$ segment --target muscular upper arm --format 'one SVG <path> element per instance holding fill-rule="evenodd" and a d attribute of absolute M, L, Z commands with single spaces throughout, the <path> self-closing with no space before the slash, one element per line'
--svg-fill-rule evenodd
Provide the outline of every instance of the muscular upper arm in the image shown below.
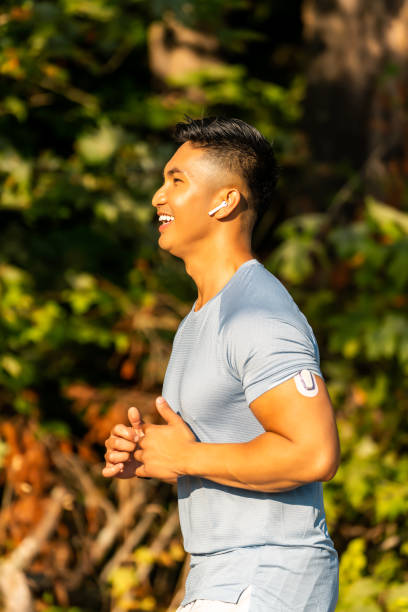
<path fill-rule="evenodd" d="M 319 390 L 314 397 L 306 397 L 298 391 L 294 377 L 267 391 L 251 402 L 250 408 L 265 430 L 276 433 L 286 438 L 304 449 L 304 456 L 317 462 L 319 472 L 321 476 L 320 480 L 328 480 L 334 476 L 339 463 L 340 450 L 337 429 L 332 405 L 324 382 L 321 377 L 314 375 Z"/>

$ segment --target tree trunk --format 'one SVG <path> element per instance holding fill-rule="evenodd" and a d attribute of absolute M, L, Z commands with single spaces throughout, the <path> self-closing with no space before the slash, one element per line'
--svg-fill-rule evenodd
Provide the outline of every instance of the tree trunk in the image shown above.
<path fill-rule="evenodd" d="M 315 159 L 326 162 L 337 162 L 348 159 L 356 169 L 364 169 L 365 185 L 378 196 L 384 196 L 387 189 L 383 179 L 387 174 L 385 164 L 391 160 L 402 162 L 407 153 L 407 131 L 406 112 L 408 77 L 408 0 L 305 0 L 303 6 L 304 37 L 308 44 L 312 56 L 307 77 L 308 81 L 306 103 L 306 126 L 309 133 Z"/>
<path fill-rule="evenodd" d="M 218 57 L 219 45 L 216 37 L 206 32 L 195 30 L 187 27 L 176 20 L 170 12 L 164 16 L 162 21 L 153 23 L 149 28 L 148 39 L 149 64 L 152 73 L 157 79 L 165 84 L 182 76 L 202 70 L 207 70 L 222 65 Z M 204 99 L 200 88 L 189 86 L 182 95 L 195 100 Z"/>

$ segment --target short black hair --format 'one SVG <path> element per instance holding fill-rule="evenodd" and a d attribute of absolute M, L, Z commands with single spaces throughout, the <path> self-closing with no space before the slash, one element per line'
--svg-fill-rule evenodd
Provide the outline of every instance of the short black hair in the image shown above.
<path fill-rule="evenodd" d="M 255 220 L 259 219 L 270 204 L 278 176 L 278 167 L 272 145 L 256 128 L 237 118 L 233 118 L 209 116 L 201 119 L 193 119 L 187 116 L 185 122 L 177 123 L 174 130 L 174 140 L 178 143 L 190 142 L 197 146 L 207 150 L 210 154 L 215 153 L 218 161 L 230 170 L 239 174 L 244 178 L 249 189 L 252 207 L 255 213 Z"/>

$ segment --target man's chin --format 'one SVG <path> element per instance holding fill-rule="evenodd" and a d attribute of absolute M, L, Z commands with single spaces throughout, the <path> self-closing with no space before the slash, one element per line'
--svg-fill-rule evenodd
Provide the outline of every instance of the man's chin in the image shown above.
<path fill-rule="evenodd" d="M 185 261 L 185 250 L 179 249 L 178 249 L 172 245 L 160 244 L 160 240 L 159 242 L 159 247 L 169 253 L 173 256 L 182 260 Z"/>
<path fill-rule="evenodd" d="M 158 245 L 161 249 L 166 251 L 172 254 L 173 255 L 177 256 L 177 254 L 174 250 L 174 246 L 172 246 L 170 242 L 165 239 L 164 234 L 160 234 L 158 242 Z"/>

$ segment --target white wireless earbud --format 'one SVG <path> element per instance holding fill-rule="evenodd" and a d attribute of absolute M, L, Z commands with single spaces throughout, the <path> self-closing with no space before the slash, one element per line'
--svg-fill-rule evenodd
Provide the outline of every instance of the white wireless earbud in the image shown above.
<path fill-rule="evenodd" d="M 216 212 L 221 208 L 229 205 L 228 204 L 225 200 L 222 203 L 216 207 L 208 212 L 208 215 L 212 215 Z"/>

